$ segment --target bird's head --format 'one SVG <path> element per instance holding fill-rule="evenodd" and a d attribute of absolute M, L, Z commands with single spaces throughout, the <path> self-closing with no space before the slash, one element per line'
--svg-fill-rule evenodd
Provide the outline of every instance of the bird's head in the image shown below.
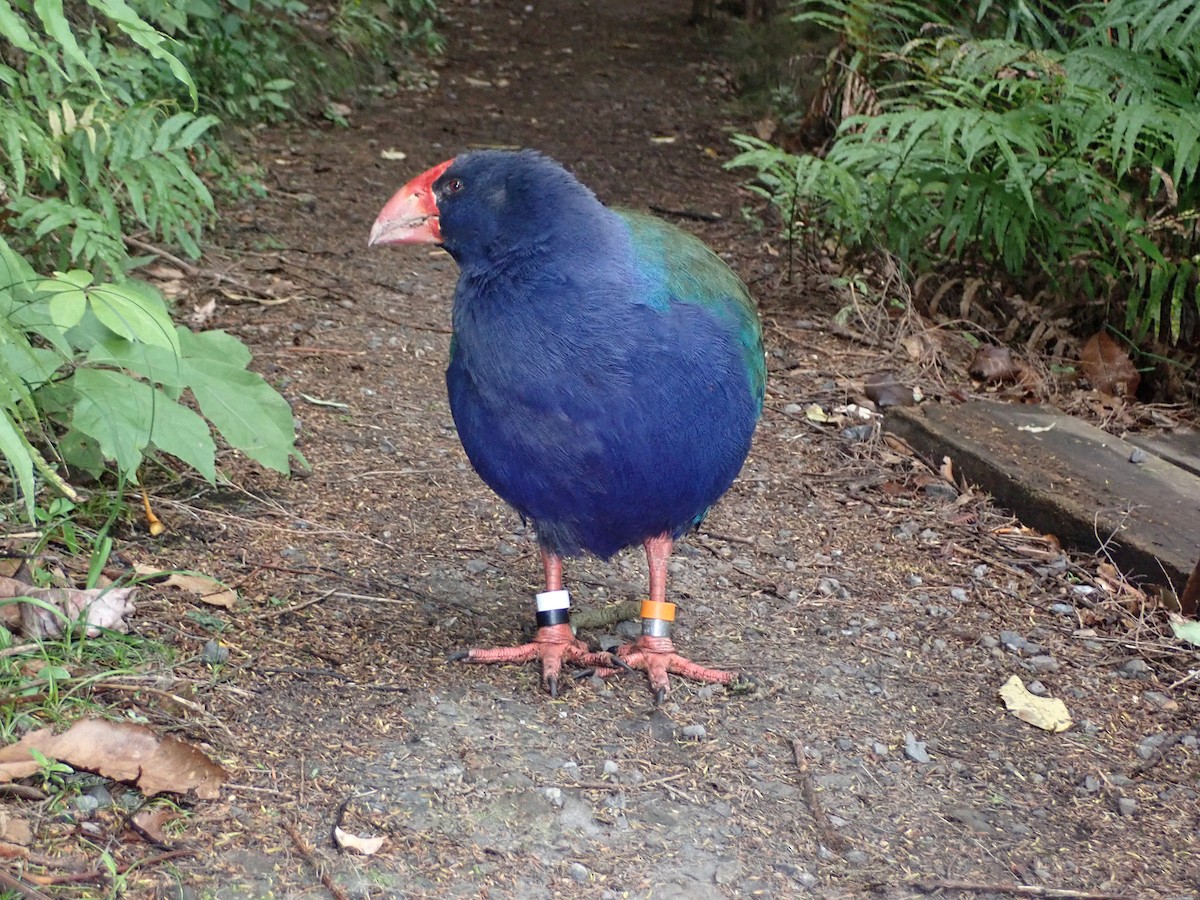
<path fill-rule="evenodd" d="M 372 227 L 369 244 L 435 244 L 443 246 L 463 265 L 493 262 L 534 251 L 547 243 L 562 240 L 586 244 L 589 223 L 603 218 L 605 211 L 594 195 L 556 162 L 536 152 L 483 150 L 465 153 L 432 168 L 408 182 L 384 206 Z"/>

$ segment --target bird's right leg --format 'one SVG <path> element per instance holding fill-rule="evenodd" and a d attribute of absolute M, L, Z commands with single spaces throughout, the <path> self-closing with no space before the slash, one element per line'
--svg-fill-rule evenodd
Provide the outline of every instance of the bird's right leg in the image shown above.
<path fill-rule="evenodd" d="M 564 661 L 595 669 L 597 675 L 606 676 L 614 672 L 612 656 L 591 651 L 584 642 L 575 638 L 569 623 L 570 595 L 562 586 L 562 562 L 560 557 L 542 547 L 541 553 L 545 575 L 545 590 L 537 595 L 537 632 L 531 642 L 513 647 L 486 649 L 474 649 L 454 654 L 450 659 L 484 663 L 524 663 L 536 659 L 541 659 L 543 687 L 554 697 L 558 696 L 559 678 Z"/>

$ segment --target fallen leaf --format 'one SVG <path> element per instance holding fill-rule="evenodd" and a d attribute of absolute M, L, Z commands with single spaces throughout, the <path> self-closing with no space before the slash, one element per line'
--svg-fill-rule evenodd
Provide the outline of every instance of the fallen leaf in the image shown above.
<path fill-rule="evenodd" d="M 1012 358 L 1011 351 L 1006 347 L 991 345 L 986 345 L 979 348 L 969 366 L 968 370 L 971 377 L 985 383 L 994 383 L 1009 380 L 1016 377 L 1017 371 Z"/>
<path fill-rule="evenodd" d="M 892 372 L 881 372 L 867 377 L 864 383 L 864 391 L 867 397 L 880 408 L 884 408 L 896 406 L 914 406 L 914 394 L 913 389 L 898 381 Z"/>
<path fill-rule="evenodd" d="M 206 604 L 224 608 L 231 608 L 237 600 L 237 591 L 227 587 L 217 580 L 205 575 L 194 573 L 175 573 L 170 574 L 161 584 L 165 587 L 176 587 L 196 595 L 200 601 Z M 138 564 L 133 567 L 138 574 L 154 578 L 167 574 L 151 566 Z"/>
<path fill-rule="evenodd" d="M 188 322 L 191 327 L 196 330 L 200 330 L 207 324 L 214 314 L 216 309 L 216 298 L 214 297 L 203 304 L 195 306 L 192 311 L 188 316 Z"/>
<path fill-rule="evenodd" d="M 816 423 L 827 423 L 831 421 L 830 417 L 827 415 L 819 404 L 814 403 L 806 407 L 804 412 L 806 420 Z"/>
<path fill-rule="evenodd" d="M 353 111 L 352 107 L 347 104 L 339 102 L 331 102 L 326 105 L 326 110 L 329 115 L 341 118 L 347 118 L 351 115 Z"/>
<path fill-rule="evenodd" d="M 1200 648 L 1200 621 L 1187 619 L 1176 613 L 1168 613 L 1169 622 L 1173 633 L 1178 638 L 1194 645 Z"/>
<path fill-rule="evenodd" d="M 1036 696 L 1028 692 L 1019 676 L 1014 675 L 1000 688 L 999 693 L 1009 711 L 1024 722 L 1054 733 L 1062 732 L 1070 728 L 1073 724 L 1066 706 L 1060 699 Z"/>
<path fill-rule="evenodd" d="M 340 848 L 354 850 L 364 855 L 372 855 L 380 850 L 386 839 L 382 836 L 367 838 L 358 836 L 345 831 L 341 828 L 335 826 L 334 833 L 336 842 Z"/>
<path fill-rule="evenodd" d="M 35 750 L 52 759 L 117 780 L 135 783 L 147 797 L 167 791 L 183 794 L 193 790 L 200 799 L 215 799 L 228 775 L 224 769 L 191 745 L 170 736 L 160 736 L 147 727 L 138 724 L 97 719 L 82 719 L 61 735 L 54 735 L 49 727 L 26 734 L 19 742 L 0 749 L 0 783 L 36 774 L 42 767 L 29 751 Z"/>
<path fill-rule="evenodd" d="M 1095 334 L 1085 343 L 1080 352 L 1080 362 L 1082 370 L 1095 389 L 1109 396 L 1133 397 L 1140 383 L 1141 376 L 1125 351 L 1105 330 Z"/>
<path fill-rule="evenodd" d="M 491 82 L 487 80 L 474 78 L 468 76 L 464 76 L 465 83 L 470 86 L 480 88 L 489 88 L 493 86 Z"/>
<path fill-rule="evenodd" d="M 144 809 L 135 814 L 132 819 L 132 823 L 140 830 L 136 832 L 139 838 L 148 838 L 151 842 L 162 845 L 167 843 L 167 836 L 163 830 L 165 826 L 179 818 L 179 814 L 168 806 L 149 809 Z"/>
<path fill-rule="evenodd" d="M 389 148 L 381 151 L 380 155 L 383 160 L 392 161 L 401 161 L 407 159 L 407 153 L 397 149 Z"/>
<path fill-rule="evenodd" d="M 650 139 L 651 143 L 656 144 L 673 144 L 676 140 L 676 136 L 652 136 Z"/>
<path fill-rule="evenodd" d="M 59 588 L 38 588 L 12 578 L 0 577 L 0 599 L 27 597 L 39 602 L 22 603 L 18 601 L 21 629 L 24 635 L 31 638 L 59 637 L 63 634 L 64 626 L 82 620 L 87 626 L 87 636 L 96 637 L 105 629 L 127 633 L 130 628 L 124 617 L 135 612 L 136 588 L 107 588 L 85 589 Z"/>
<path fill-rule="evenodd" d="M 0 810 L 0 842 L 23 846 L 27 846 L 33 841 L 32 829 L 27 819 L 20 817 L 11 816 Z"/>

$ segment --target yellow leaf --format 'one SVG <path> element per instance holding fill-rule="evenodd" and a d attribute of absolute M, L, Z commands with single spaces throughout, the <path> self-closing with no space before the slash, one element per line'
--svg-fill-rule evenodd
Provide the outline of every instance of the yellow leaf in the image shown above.
<path fill-rule="evenodd" d="M 1073 723 L 1066 706 L 1060 699 L 1036 696 L 1028 692 L 1020 678 L 1014 674 L 1002 687 L 999 692 L 1008 710 L 1018 718 L 1036 727 L 1055 733 L 1064 731 L 1071 727 Z"/>

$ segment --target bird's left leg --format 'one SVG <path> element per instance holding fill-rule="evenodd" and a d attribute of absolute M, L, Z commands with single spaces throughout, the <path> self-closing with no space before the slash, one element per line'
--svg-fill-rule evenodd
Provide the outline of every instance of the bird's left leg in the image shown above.
<path fill-rule="evenodd" d="M 665 535 L 644 541 L 649 571 L 649 599 L 642 603 L 642 634 L 636 641 L 620 648 L 616 653 L 629 667 L 646 671 L 657 702 L 661 702 L 670 692 L 668 673 L 674 673 L 693 680 L 709 683 L 730 684 L 739 677 L 734 673 L 703 667 L 677 654 L 670 637 L 671 626 L 675 617 L 675 604 L 666 602 L 667 566 L 673 543 L 669 536 Z"/>
<path fill-rule="evenodd" d="M 597 674 L 608 675 L 613 673 L 612 660 L 608 654 L 592 652 L 584 642 L 575 638 L 569 623 L 569 594 L 562 586 L 562 562 L 560 557 L 543 548 L 541 552 L 545 575 L 545 590 L 537 595 L 537 631 L 532 641 L 519 646 L 489 649 L 473 649 L 456 654 L 450 659 L 484 663 L 522 663 L 537 659 L 541 659 L 543 687 L 554 697 L 558 696 L 559 678 L 564 661 L 595 668 Z"/>

